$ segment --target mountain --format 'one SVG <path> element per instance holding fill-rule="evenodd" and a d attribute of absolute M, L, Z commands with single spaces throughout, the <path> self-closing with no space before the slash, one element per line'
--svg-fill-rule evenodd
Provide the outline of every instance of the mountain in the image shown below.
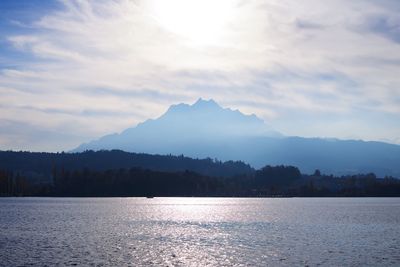
<path fill-rule="evenodd" d="M 380 176 L 390 175 L 400 177 L 400 146 L 379 142 L 366 142 L 362 141 L 314 138 L 290 137 L 284 136 L 265 123 L 255 115 L 246 115 L 237 110 L 233 110 L 219 106 L 215 101 L 199 99 L 194 105 L 183 104 L 173 105 L 161 117 L 141 123 L 118 134 L 107 135 L 91 142 L 81 145 L 72 152 L 79 152 L 87 150 L 107 150 L 118 149 L 130 152 L 141 153 L 183 155 L 196 158 L 205 158 L 210 157 L 225 161 L 230 160 L 240 160 L 248 163 L 257 168 L 267 165 L 278 165 L 282 164 L 297 166 L 303 173 L 311 173 L 318 169 L 325 173 L 340 175 L 373 172 Z"/>
<path fill-rule="evenodd" d="M 160 117 L 154 120 L 151 119 L 139 124 L 135 127 L 124 130 L 122 133 L 107 135 L 99 139 L 86 144 L 83 144 L 72 152 L 80 152 L 85 150 L 116 149 L 132 152 L 163 154 L 181 154 L 204 158 L 210 156 L 207 144 L 215 144 L 224 143 L 229 140 L 245 139 L 257 137 L 281 137 L 282 135 L 271 128 L 260 119 L 254 115 L 245 115 L 237 110 L 225 109 L 212 100 L 207 101 L 200 98 L 197 102 L 192 105 L 184 104 L 173 105 Z"/>

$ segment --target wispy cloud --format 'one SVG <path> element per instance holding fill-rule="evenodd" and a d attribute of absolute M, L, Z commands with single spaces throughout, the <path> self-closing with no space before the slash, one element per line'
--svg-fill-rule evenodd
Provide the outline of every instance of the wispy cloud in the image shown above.
<path fill-rule="evenodd" d="M 20 57 L 11 57 L 9 50 L 0 50 L 0 56 L 8 63 L 0 66 L 0 120 L 24 122 L 32 128 L 52 132 L 62 130 L 63 134 L 81 136 L 82 140 L 70 137 L 70 142 L 53 149 L 68 149 L 89 138 L 124 129 L 146 118 L 159 116 L 170 104 L 180 102 L 193 102 L 197 97 L 213 98 L 224 105 L 260 115 L 286 134 L 313 135 L 329 135 L 326 124 L 334 123 L 339 128 L 330 131 L 332 136 L 343 137 L 353 136 L 366 139 L 383 139 L 397 142 L 400 130 L 394 121 L 400 121 L 400 45 L 399 17 L 400 3 L 396 1 L 353 1 L 335 0 L 321 1 L 313 0 L 297 1 L 259 0 L 235 2 L 230 20 L 217 44 L 194 45 L 185 37 L 165 27 L 147 7 L 148 1 L 115 0 L 111 1 L 62 1 L 59 8 L 48 11 L 38 19 L 25 22 L 22 16 L 9 22 L 15 27 L 24 27 L 24 31 L 7 32 L 3 39 Z M 13 148 L 14 141 L 7 134 L 8 123 L 1 126 L 1 148 Z M 28 150 L 32 139 L 21 133 L 21 141 Z M 373 126 L 388 117 L 383 131 Z M 60 143 L 69 137 L 60 137 Z M 41 138 L 45 135 L 34 135 Z"/>
<path fill-rule="evenodd" d="M 365 18 L 365 20 L 360 26 L 361 30 L 379 35 L 395 42 L 400 43 L 400 15 L 396 16 L 387 17 L 385 13 L 380 13 L 382 14 L 371 15 Z"/>

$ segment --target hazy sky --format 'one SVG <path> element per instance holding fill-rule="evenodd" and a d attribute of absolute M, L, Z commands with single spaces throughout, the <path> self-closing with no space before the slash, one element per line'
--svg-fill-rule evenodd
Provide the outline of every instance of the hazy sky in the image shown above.
<path fill-rule="evenodd" d="M 400 0 L 269 0 L 226 1 L 222 0 L 94 1 L 0 0 L 0 149 L 13 149 L 55 151 L 71 149 L 81 143 L 108 133 L 118 132 L 148 118 L 158 117 L 172 104 L 183 102 L 192 103 L 198 98 L 212 98 L 223 106 L 255 114 L 286 135 L 332 137 L 351 139 L 380 140 L 400 144 Z"/>

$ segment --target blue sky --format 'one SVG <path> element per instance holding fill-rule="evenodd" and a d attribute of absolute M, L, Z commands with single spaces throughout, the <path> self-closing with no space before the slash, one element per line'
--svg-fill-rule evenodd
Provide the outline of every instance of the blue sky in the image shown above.
<path fill-rule="evenodd" d="M 17 149 L 43 151 L 69 150 L 82 143 L 106 134 L 121 131 L 146 119 L 160 116 L 170 105 L 182 102 L 193 103 L 199 98 L 212 98 L 223 106 L 255 114 L 277 130 L 287 135 L 330 137 L 349 139 L 377 140 L 400 144 L 400 2 L 396 0 L 354 0 L 300 1 L 288 0 L 210 1 L 178 0 L 52 1 L 48 0 L 4 1 L 0 2 L 0 149 Z"/>

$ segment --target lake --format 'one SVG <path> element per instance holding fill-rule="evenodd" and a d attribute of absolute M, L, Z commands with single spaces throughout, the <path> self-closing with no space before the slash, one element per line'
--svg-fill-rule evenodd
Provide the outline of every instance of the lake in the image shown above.
<path fill-rule="evenodd" d="M 320 266 L 400 266 L 400 198 L 206 198 L 0 198 L 0 266 L 52 266 L 57 265 L 126 266 Z"/>

